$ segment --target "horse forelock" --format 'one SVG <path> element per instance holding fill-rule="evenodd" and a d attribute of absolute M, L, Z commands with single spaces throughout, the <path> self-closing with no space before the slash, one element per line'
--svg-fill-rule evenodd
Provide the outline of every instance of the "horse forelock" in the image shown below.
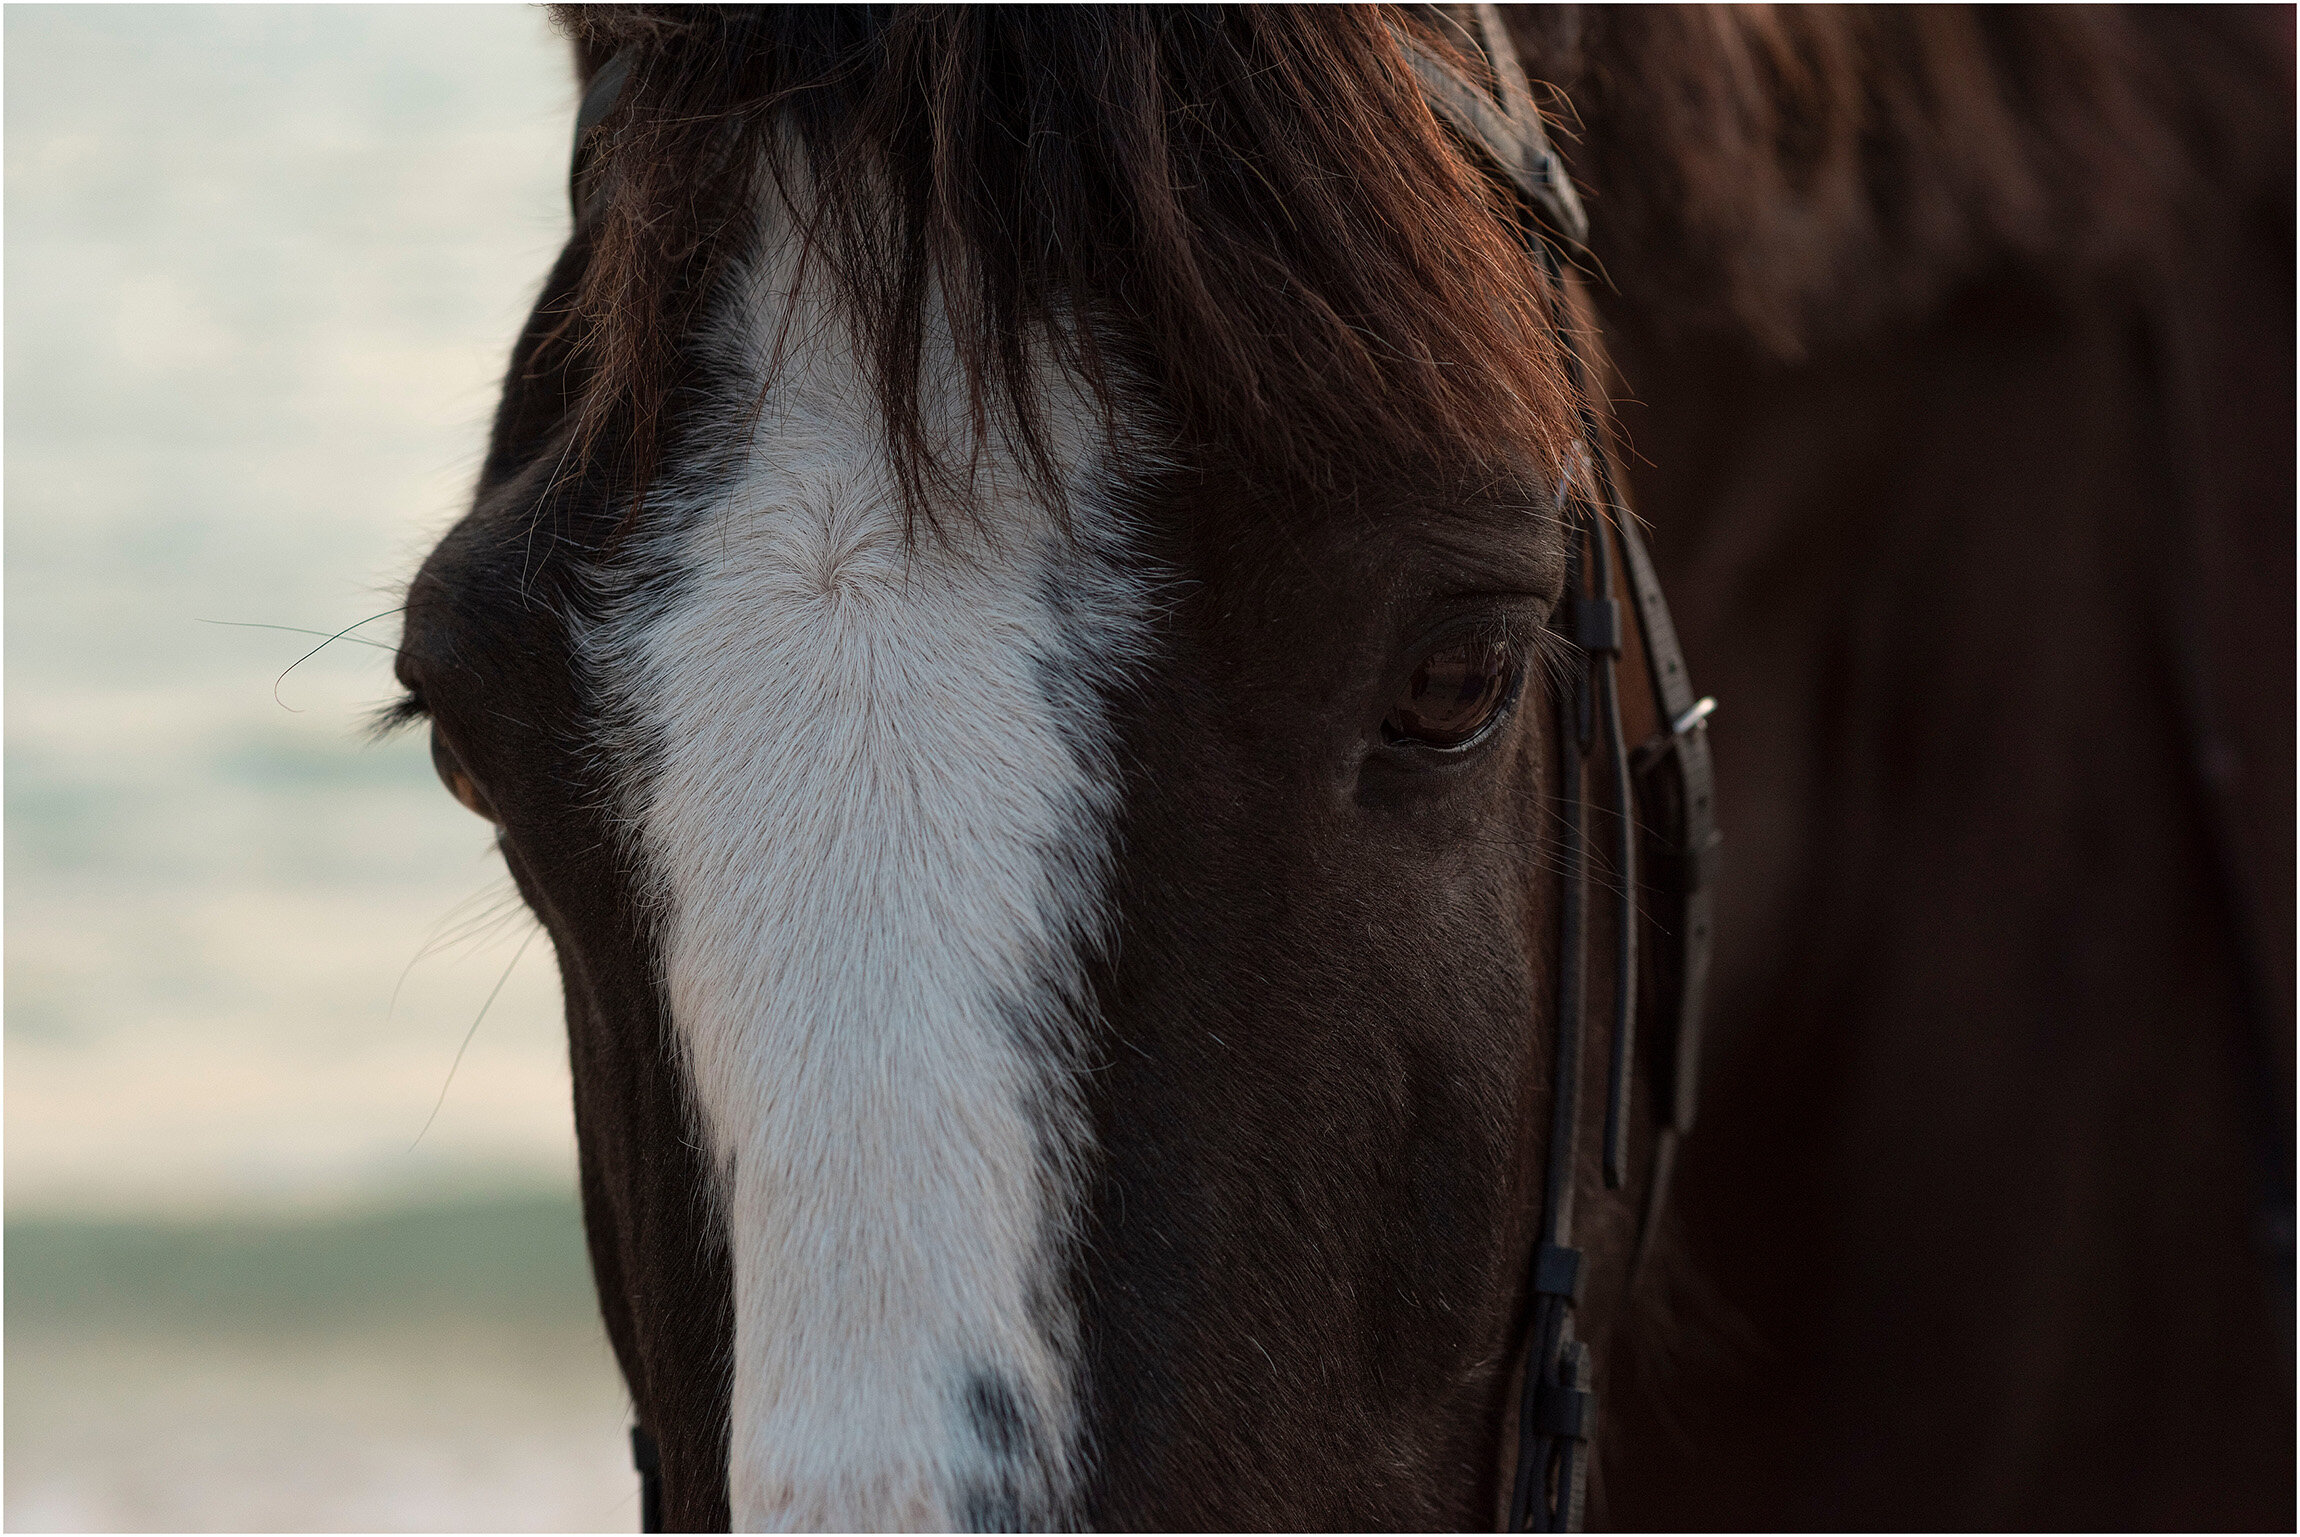
<path fill-rule="evenodd" d="M 1208 448 L 1279 483 L 1327 485 L 1407 459 L 1491 465 L 1561 452 L 1572 418 L 1547 298 L 1494 186 L 1429 113 L 1392 31 L 1415 22 L 1370 8 L 1038 9 L 1023 18 L 991 9 L 732 8 L 562 7 L 586 71 L 628 49 L 632 75 L 595 137 L 594 219 L 580 284 L 560 322 L 583 362 L 577 444 L 642 488 L 662 464 L 685 341 L 739 254 L 759 203 L 784 202 L 855 336 L 905 501 L 916 514 L 963 479 L 922 420 L 918 366 L 929 309 L 947 329 L 972 419 L 1013 433 L 1016 463 L 1047 492 L 1058 480 L 1027 337 L 1055 337 L 1060 363 L 1108 422 L 1129 376 L 1156 391 L 1179 445 Z M 1109 324 L 1064 330 L 1062 319 L 1085 314 Z"/>

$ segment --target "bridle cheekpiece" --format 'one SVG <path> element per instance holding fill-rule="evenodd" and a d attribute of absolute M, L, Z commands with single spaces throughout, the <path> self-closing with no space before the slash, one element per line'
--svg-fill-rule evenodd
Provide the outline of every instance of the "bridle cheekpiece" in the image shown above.
<path fill-rule="evenodd" d="M 1568 598 L 1554 621 L 1567 645 L 1557 698 L 1559 903 L 1556 1028 L 1550 1132 L 1541 1218 L 1530 1268 L 1530 1304 L 1509 1531 L 1572 1531 L 1582 1524 L 1596 1408 L 1589 1346 L 1573 1335 L 1584 1279 L 1583 1254 L 1571 1244 L 1572 1210 L 1580 1169 L 1580 1079 L 1586 1020 L 1589 798 L 1584 786 L 1600 736 L 1604 741 L 1616 933 L 1602 1172 L 1606 1189 L 1620 1188 L 1626 1178 L 1636 1031 L 1641 1012 L 1660 1030 L 1657 1147 L 1629 1274 L 1634 1277 L 1651 1247 L 1678 1146 L 1694 1114 L 1701 1012 L 1708 970 L 1717 828 L 1706 722 L 1716 701 L 1694 695 L 1676 632 L 1634 515 L 1619 494 L 1580 341 L 1570 325 L 1561 329 L 1562 351 L 1579 415 L 1579 443 L 1560 485 L 1569 533 Z M 1480 82 L 1400 28 L 1395 33 L 1434 116 L 1515 192 L 1519 235 L 1544 272 L 1562 314 L 1571 314 L 1571 296 L 1558 242 L 1586 240 L 1587 216 L 1549 140 L 1504 23 L 1494 5 L 1415 6 L 1487 78 Z M 1623 581 L 1662 729 L 1632 752 L 1626 746 L 1620 705 Z M 1648 954 L 1640 976 L 1640 934 Z"/>

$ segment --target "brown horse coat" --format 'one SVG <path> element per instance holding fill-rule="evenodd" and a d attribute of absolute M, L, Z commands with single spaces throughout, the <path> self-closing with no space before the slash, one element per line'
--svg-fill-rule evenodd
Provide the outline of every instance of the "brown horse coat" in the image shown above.
<path fill-rule="evenodd" d="M 1680 1166 L 1676 1325 L 1629 1322 L 1614 1348 L 1639 1356 L 1635 1407 L 1617 1394 L 1604 1449 L 1601 1520 L 1637 1527 L 2288 1527 L 2294 1508 L 2290 1231 L 2262 1246 L 2263 1166 L 2289 1180 L 2294 864 L 2293 118 L 2290 13 L 1622 8 L 1518 20 L 1529 65 L 1571 101 L 1569 156 L 1586 190 L 1637 500 L 1701 683 L 1725 702 L 1712 734 L 1728 837 L 1701 1124 Z"/>

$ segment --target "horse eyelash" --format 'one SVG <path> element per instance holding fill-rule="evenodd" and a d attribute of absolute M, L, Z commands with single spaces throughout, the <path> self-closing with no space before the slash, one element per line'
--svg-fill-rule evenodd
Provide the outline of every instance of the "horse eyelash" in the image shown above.
<path fill-rule="evenodd" d="M 1543 617 L 1536 619 L 1522 612 L 1507 610 L 1485 617 L 1462 632 L 1497 644 L 1521 656 L 1530 656 L 1538 660 L 1546 660 L 1546 651 L 1556 641 L 1562 639 L 1550 623 L 1545 609 Z"/>
<path fill-rule="evenodd" d="M 366 727 L 366 735 L 373 743 L 386 741 L 430 717 L 429 708 L 420 695 L 410 690 L 378 707 L 371 716 Z"/>

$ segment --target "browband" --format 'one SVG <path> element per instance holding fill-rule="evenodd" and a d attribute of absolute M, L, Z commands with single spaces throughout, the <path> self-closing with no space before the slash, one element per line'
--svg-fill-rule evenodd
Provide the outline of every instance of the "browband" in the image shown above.
<path fill-rule="evenodd" d="M 1489 5 L 1423 5 L 1410 8 L 1461 38 L 1465 46 L 1485 62 L 1494 79 L 1490 88 L 1463 78 L 1457 64 L 1442 63 L 1401 30 L 1395 34 L 1433 112 L 1496 168 L 1527 201 L 1540 210 L 1552 229 L 1578 244 L 1587 238 L 1587 217 L 1558 157 L 1551 148 L 1511 43 L 1500 21 L 1479 14 L 1494 9 Z"/>

